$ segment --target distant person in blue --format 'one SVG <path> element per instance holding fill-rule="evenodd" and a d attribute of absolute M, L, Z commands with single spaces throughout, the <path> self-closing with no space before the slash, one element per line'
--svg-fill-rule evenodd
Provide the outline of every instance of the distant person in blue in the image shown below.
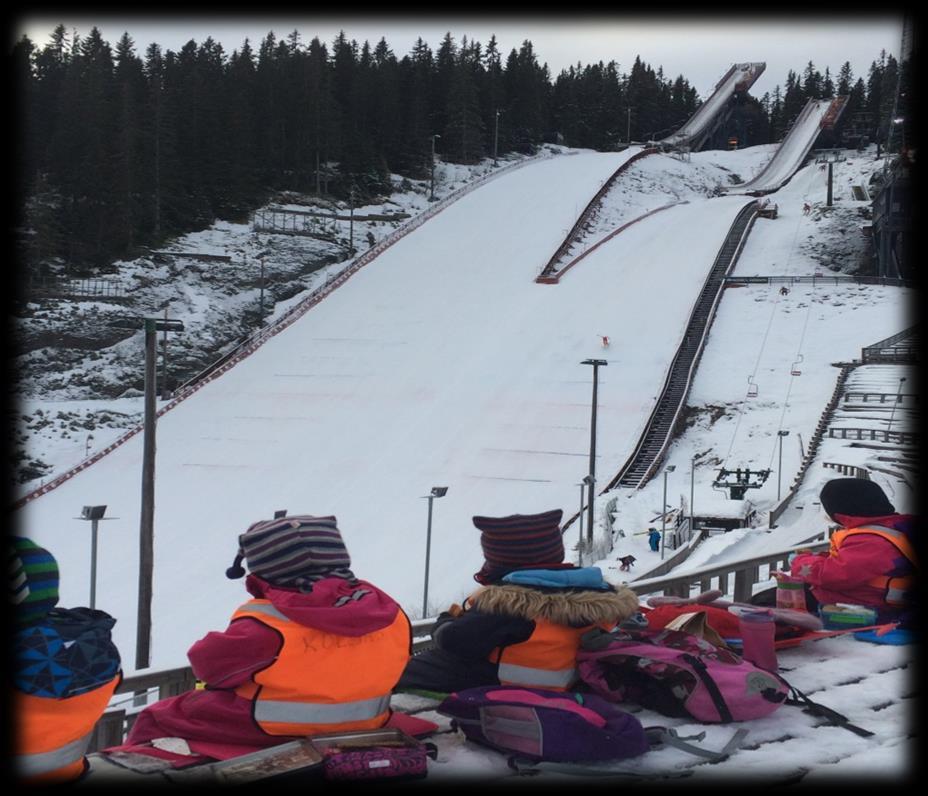
<path fill-rule="evenodd" d="M 88 767 L 85 754 L 95 725 L 103 713 L 121 679 L 120 656 L 110 636 L 115 620 L 105 612 L 88 608 L 57 608 L 59 577 L 58 565 L 51 553 L 26 538 L 13 536 L 8 545 L 8 578 L 14 619 L 12 680 L 15 737 L 14 756 L 15 774 L 27 785 L 48 785 L 72 782 L 82 777 Z"/>
<path fill-rule="evenodd" d="M 661 536 L 660 532 L 655 528 L 651 527 L 649 531 L 648 539 L 651 551 L 658 552 L 660 548 Z"/>

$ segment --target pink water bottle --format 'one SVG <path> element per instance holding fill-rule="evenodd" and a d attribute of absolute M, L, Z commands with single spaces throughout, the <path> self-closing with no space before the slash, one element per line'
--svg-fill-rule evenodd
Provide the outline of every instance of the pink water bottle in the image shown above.
<path fill-rule="evenodd" d="M 743 658 L 768 671 L 777 672 L 778 666 L 774 644 L 775 630 L 773 615 L 770 611 L 760 609 L 751 611 L 745 611 L 739 615 L 739 625 L 742 637 L 743 651 Z"/>

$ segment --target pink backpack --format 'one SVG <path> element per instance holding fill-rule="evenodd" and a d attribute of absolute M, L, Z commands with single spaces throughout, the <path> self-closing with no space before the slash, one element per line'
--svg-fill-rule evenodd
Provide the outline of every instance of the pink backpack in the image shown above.
<path fill-rule="evenodd" d="M 669 629 L 619 629 L 609 633 L 596 629 L 584 635 L 577 657 L 579 676 L 595 693 L 613 702 L 632 702 L 671 717 L 692 718 L 704 723 L 724 723 L 758 718 L 771 714 L 787 701 L 790 685 L 778 675 L 759 668 L 731 652 L 717 647 L 693 635 Z"/>

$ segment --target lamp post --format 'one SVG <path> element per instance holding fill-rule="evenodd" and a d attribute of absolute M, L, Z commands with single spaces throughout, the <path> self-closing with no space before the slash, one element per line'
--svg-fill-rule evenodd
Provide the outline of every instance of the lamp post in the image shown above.
<path fill-rule="evenodd" d="M 887 429 L 887 442 L 888 440 L 888 435 L 891 428 L 893 422 L 896 405 L 901 401 L 901 392 L 903 383 L 906 381 L 906 377 L 900 377 L 899 384 L 897 390 L 897 396 L 896 400 L 893 405 Z"/>
<path fill-rule="evenodd" d="M 691 483 L 690 506 L 690 532 L 689 537 L 692 538 L 692 535 L 695 528 L 694 525 L 695 521 L 694 514 L 694 486 L 695 476 L 696 456 L 694 455 L 691 459 Z"/>
<path fill-rule="evenodd" d="M 501 111 L 498 109 L 495 110 L 494 133 L 494 140 L 493 153 L 494 165 L 498 165 L 498 124 Z"/>
<path fill-rule="evenodd" d="M 588 549 L 592 548 L 595 477 L 596 431 L 597 409 L 598 375 L 598 367 L 608 365 L 607 360 L 595 359 L 585 359 L 580 364 L 593 365 L 593 380 L 592 403 L 590 452 L 589 475 L 583 480 L 588 482 L 588 502 L 587 537 Z"/>
<path fill-rule="evenodd" d="M 349 194 L 349 206 L 350 210 L 349 221 L 349 255 L 353 254 L 354 250 L 353 243 L 353 228 L 354 206 L 354 185 L 352 185 Z"/>
<path fill-rule="evenodd" d="M 91 552 L 90 589 L 89 608 L 95 609 L 96 583 L 97 557 L 98 539 L 98 524 L 99 520 L 104 518 L 106 505 L 98 506 L 83 506 L 79 519 L 91 522 L 91 531 L 92 535 Z"/>
<path fill-rule="evenodd" d="M 442 137 L 436 133 L 431 136 L 431 162 L 430 185 L 430 201 L 434 201 L 435 198 L 434 193 L 434 182 L 435 160 L 435 139 Z"/>
<path fill-rule="evenodd" d="M 578 547 L 582 550 L 584 536 L 583 531 L 583 513 L 584 491 L 587 486 L 589 476 L 586 476 L 578 485 L 580 489 L 580 498 L 578 514 L 578 523 L 579 527 L 578 540 Z"/>
<path fill-rule="evenodd" d="M 663 486 L 662 510 L 661 514 L 662 518 L 661 545 L 661 558 L 663 561 L 664 555 L 666 527 L 666 514 L 667 474 L 675 470 L 675 465 L 669 465 L 664 469 Z"/>
<path fill-rule="evenodd" d="M 263 326 L 264 318 L 264 303 L 265 281 L 265 257 L 269 255 L 269 250 L 264 250 L 257 255 L 260 261 L 261 275 L 259 302 L 259 323 Z"/>
<path fill-rule="evenodd" d="M 429 580 L 430 545 L 431 535 L 432 513 L 432 504 L 434 499 L 442 497 L 447 493 L 448 487 L 433 487 L 429 496 L 423 496 L 429 501 L 428 506 L 427 540 L 426 549 L 425 568 L 424 589 L 422 619 L 426 618 L 427 614 L 428 586 Z"/>
<path fill-rule="evenodd" d="M 778 430 L 779 452 L 778 474 L 777 487 L 777 500 L 780 501 L 781 491 L 782 458 L 782 452 L 783 438 L 791 433 L 787 430 Z"/>

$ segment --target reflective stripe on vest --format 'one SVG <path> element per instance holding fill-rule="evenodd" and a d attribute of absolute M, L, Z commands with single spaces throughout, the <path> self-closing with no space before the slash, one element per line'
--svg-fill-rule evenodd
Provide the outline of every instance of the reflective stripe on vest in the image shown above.
<path fill-rule="evenodd" d="M 575 668 L 571 668 L 560 670 L 550 670 L 504 663 L 500 662 L 498 669 L 498 677 L 501 683 L 510 684 L 516 684 L 529 687 L 556 688 L 565 690 L 571 686 L 576 678 L 577 672 Z"/>
<path fill-rule="evenodd" d="M 580 636 L 593 626 L 574 628 L 537 618 L 532 635 L 525 641 L 491 652 L 491 660 L 498 661 L 498 676 L 501 683 L 530 687 L 549 688 L 553 690 L 567 690 L 576 679 L 576 657 Z"/>
<path fill-rule="evenodd" d="M 916 559 L 914 550 L 905 534 L 895 529 L 878 525 L 839 530 L 832 535 L 830 553 L 836 555 L 841 545 L 848 537 L 863 534 L 879 536 L 893 545 L 912 565 L 916 567 Z M 915 578 L 911 576 L 897 576 L 879 575 L 867 580 L 866 584 L 875 588 L 884 590 L 883 600 L 890 605 L 901 606 L 906 604 L 906 593 L 914 587 Z"/>
<path fill-rule="evenodd" d="M 42 697 L 15 690 L 16 738 L 16 766 L 24 778 L 50 782 L 77 778 L 84 770 L 83 758 L 92 735 L 94 726 L 103 713 L 121 679 L 121 672 L 107 682 L 88 692 L 66 698 Z"/>
<path fill-rule="evenodd" d="M 255 707 L 255 718 L 260 722 L 278 722 L 300 724 L 329 724 L 373 719 L 388 710 L 390 703 L 390 694 L 384 696 L 351 702 L 325 704 L 319 703 L 303 703 L 288 701 L 258 700 Z"/>
<path fill-rule="evenodd" d="M 407 616 L 398 608 L 394 621 L 384 628 L 359 636 L 343 636 L 302 625 L 289 619 L 268 600 L 252 600 L 239 608 L 232 620 L 249 617 L 278 631 L 284 641 L 274 662 L 266 668 L 253 674 L 250 681 L 235 689 L 237 695 L 253 702 L 253 718 L 261 729 L 271 735 L 305 735 L 332 730 L 371 729 L 382 726 L 388 718 L 391 693 L 408 661 L 411 631 Z"/>
<path fill-rule="evenodd" d="M 89 744 L 92 734 L 92 730 L 84 736 L 67 744 L 50 751 L 17 755 L 16 760 L 16 766 L 19 774 L 24 778 L 33 778 L 66 768 L 80 762 L 80 767 L 77 771 L 78 775 L 82 771 L 84 754 Z"/>

